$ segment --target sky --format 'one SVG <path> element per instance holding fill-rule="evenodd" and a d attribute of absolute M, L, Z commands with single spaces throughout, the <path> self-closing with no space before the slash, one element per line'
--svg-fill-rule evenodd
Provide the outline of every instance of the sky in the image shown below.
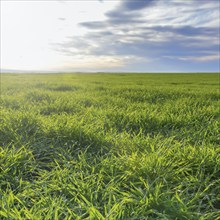
<path fill-rule="evenodd" d="M 53 0 L 1 0 L 1 71 L 16 71 L 81 72 L 220 72 L 220 67 L 220 0 L 108 0 Z"/>

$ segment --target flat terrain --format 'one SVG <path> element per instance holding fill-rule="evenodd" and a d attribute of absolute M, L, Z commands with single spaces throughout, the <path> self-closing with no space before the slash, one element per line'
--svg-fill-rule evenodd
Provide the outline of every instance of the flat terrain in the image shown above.
<path fill-rule="evenodd" d="M 2 74 L 1 79 L 0 151 L 0 219 L 32 219 L 48 219 L 55 220 L 73 219 L 116 220 L 171 219 L 189 220 L 220 219 L 220 111 L 219 74 Z"/>

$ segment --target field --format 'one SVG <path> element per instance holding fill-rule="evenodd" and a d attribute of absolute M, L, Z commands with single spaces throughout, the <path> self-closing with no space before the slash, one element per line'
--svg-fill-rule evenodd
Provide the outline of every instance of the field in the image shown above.
<path fill-rule="evenodd" d="M 103 74 L 1 74 L 1 81 L 0 154 L 0 219 L 32 219 L 64 220 L 70 219 L 121 220 L 165 219 L 169 220 L 220 219 L 220 123 L 219 74 Z"/>

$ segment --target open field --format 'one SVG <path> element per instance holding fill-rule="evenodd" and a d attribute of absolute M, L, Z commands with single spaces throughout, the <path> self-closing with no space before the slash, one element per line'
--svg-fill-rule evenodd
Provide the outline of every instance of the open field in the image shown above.
<path fill-rule="evenodd" d="M 219 74 L 28 74 L 2 74 L 1 79 L 0 155 L 0 219 L 55 219 L 110 219 L 136 220 L 147 219 L 192 219 L 209 220 L 220 219 L 220 128 Z"/>

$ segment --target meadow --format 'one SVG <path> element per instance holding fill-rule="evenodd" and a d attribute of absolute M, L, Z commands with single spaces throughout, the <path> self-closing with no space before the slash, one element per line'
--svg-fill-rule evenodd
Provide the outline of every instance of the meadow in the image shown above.
<path fill-rule="evenodd" d="M 191 220 L 220 219 L 220 93 L 219 88 L 220 78 L 219 74 L 98 74 L 1 74 L 0 156 L 0 220 L 12 219 L 21 220 L 25 219 L 64 220 L 72 219 L 105 220 L 152 220 L 156 219 L 171 220 Z"/>

